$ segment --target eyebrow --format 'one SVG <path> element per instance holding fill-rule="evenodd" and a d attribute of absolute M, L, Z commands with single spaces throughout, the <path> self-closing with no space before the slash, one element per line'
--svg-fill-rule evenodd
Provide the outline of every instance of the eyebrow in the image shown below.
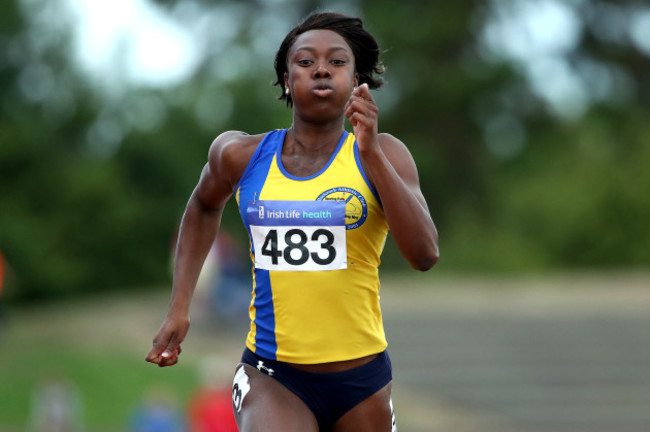
<path fill-rule="evenodd" d="M 314 47 L 310 46 L 300 46 L 295 49 L 295 53 L 296 52 L 303 50 L 311 52 L 315 52 L 318 50 Z M 328 49 L 328 52 L 332 52 L 341 51 L 349 52 L 351 51 L 347 48 L 342 46 L 336 46 Z"/>

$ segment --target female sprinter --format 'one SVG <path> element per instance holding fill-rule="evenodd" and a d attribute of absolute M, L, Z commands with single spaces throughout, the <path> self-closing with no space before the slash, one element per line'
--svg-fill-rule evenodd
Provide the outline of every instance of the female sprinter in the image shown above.
<path fill-rule="evenodd" d="M 311 15 L 288 34 L 276 54 L 275 65 L 281 97 L 293 109 L 292 127 L 257 135 L 231 131 L 218 136 L 211 146 L 207 162 L 183 216 L 178 242 L 170 309 L 145 360 L 163 366 L 176 365 L 189 325 L 190 299 L 203 262 L 217 232 L 225 203 L 233 194 L 250 237 L 254 287 L 250 309 L 251 324 L 241 364 L 237 366 L 233 387 L 233 405 L 239 428 L 244 432 L 308 432 L 312 431 L 389 432 L 396 429 L 391 400 L 391 371 L 379 302 L 378 264 L 389 227 L 403 257 L 417 270 L 429 270 L 438 260 L 437 232 L 420 189 L 415 163 L 405 145 L 393 136 L 378 133 L 378 110 L 369 91 L 382 85 L 378 45 L 359 19 L 329 12 Z M 353 128 L 354 135 L 343 129 L 346 117 Z"/>

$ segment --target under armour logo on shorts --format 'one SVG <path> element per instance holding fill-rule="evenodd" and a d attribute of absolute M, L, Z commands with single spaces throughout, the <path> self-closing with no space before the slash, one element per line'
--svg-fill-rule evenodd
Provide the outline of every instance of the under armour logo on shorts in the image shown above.
<path fill-rule="evenodd" d="M 265 373 L 269 376 L 273 376 L 274 370 L 265 366 L 264 367 L 264 362 L 260 360 L 261 361 L 258 361 L 257 369 Z"/>

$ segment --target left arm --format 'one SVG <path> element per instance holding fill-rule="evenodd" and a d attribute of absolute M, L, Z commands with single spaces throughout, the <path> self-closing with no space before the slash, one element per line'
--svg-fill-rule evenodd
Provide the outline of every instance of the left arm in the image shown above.
<path fill-rule="evenodd" d="M 386 134 L 378 134 L 377 127 L 378 111 L 366 84 L 356 88 L 347 104 L 345 113 L 353 127 L 363 165 L 368 177 L 380 196 L 388 224 L 399 250 L 413 268 L 424 271 L 429 269 L 437 262 L 439 255 L 437 230 L 429 212 L 427 204 L 420 188 L 416 165 L 410 153 L 404 144 L 393 136 Z"/>

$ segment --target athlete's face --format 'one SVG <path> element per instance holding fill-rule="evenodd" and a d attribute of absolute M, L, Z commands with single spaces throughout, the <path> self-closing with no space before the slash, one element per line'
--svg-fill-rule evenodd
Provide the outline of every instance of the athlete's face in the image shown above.
<path fill-rule="evenodd" d="M 337 33 L 329 30 L 312 30 L 299 35 L 287 54 L 287 67 L 288 71 L 285 75 L 285 88 L 289 89 L 295 109 L 307 114 L 311 113 L 318 116 L 341 115 L 354 87 L 358 84 L 358 78 L 355 72 L 355 60 L 353 52 L 343 37 Z"/>

